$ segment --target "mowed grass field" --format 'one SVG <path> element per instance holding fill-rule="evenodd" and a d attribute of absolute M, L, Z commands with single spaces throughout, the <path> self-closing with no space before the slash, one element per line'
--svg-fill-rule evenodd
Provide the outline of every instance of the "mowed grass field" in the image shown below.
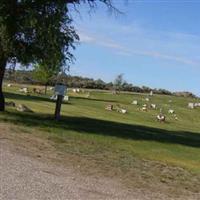
<path fill-rule="evenodd" d="M 18 112 L 15 108 L 7 107 L 5 113 L 0 115 L 0 122 L 14 124 L 16 132 L 20 134 L 20 130 L 29 134 L 37 134 L 38 137 L 45 137 L 54 142 L 56 148 L 64 153 L 76 155 L 83 158 L 87 167 L 100 168 L 107 174 L 119 175 L 129 183 L 139 186 L 150 187 L 149 184 L 157 184 L 174 186 L 174 191 L 182 187 L 194 192 L 199 192 L 200 188 L 199 182 L 200 180 L 200 107 L 192 110 L 187 107 L 188 102 L 200 102 L 199 99 L 160 95 L 155 95 L 151 97 L 149 102 L 144 101 L 148 94 L 124 93 L 113 95 L 111 91 L 104 91 L 86 90 L 77 94 L 68 89 L 68 94 L 70 98 L 69 102 L 62 104 L 62 116 L 61 120 L 57 122 L 53 118 L 55 103 L 48 98 L 53 93 L 48 90 L 48 95 L 38 95 L 32 94 L 28 96 L 19 92 L 20 87 L 26 87 L 31 88 L 34 86 L 26 86 L 14 85 L 13 87 L 4 87 L 6 101 L 13 101 L 17 104 L 23 104 L 32 109 L 35 113 L 26 113 Z M 108 111 L 104 109 L 107 104 L 117 105 L 128 110 L 125 115 L 115 111 Z M 157 110 L 149 109 L 148 112 L 139 111 L 143 104 L 150 104 L 152 103 L 158 106 Z M 166 117 L 166 123 L 160 123 L 156 121 L 156 117 L 161 107 Z M 175 120 L 173 115 L 168 114 L 169 108 L 174 110 L 179 120 Z M 132 100 L 137 100 L 140 105 L 131 105 Z M 91 95 L 87 98 L 88 91 Z"/>

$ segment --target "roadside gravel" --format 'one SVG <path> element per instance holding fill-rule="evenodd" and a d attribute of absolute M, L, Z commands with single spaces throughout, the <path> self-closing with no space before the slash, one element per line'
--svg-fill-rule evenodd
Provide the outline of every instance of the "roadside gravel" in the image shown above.
<path fill-rule="evenodd" d="M 51 149 L 51 146 L 43 141 L 41 142 L 37 137 L 33 139 L 31 135 L 19 133 L 19 137 L 15 134 L 13 134 L 12 129 L 7 128 L 7 126 L 0 123 L 0 200 L 69 200 L 113 200 L 117 199 L 122 200 L 146 200 L 157 199 L 161 200 L 166 199 L 172 199 L 167 196 L 158 192 L 154 193 L 141 189 L 132 188 L 131 190 L 127 188 L 115 177 L 110 178 L 96 174 L 91 176 L 85 175 L 78 170 L 73 168 L 72 165 L 67 164 L 63 165 L 51 159 L 56 156 L 54 149 Z M 189 199 L 186 197 L 181 197 L 177 199 Z M 48 158 L 44 157 L 48 154 L 52 156 Z"/>

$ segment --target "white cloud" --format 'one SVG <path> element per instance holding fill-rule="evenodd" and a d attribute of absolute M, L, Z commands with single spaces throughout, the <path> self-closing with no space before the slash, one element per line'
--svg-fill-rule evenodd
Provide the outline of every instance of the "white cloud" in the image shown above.
<path fill-rule="evenodd" d="M 112 49 L 116 54 L 124 56 L 131 56 L 136 55 L 145 56 L 163 59 L 166 60 L 176 61 L 177 62 L 189 65 L 199 65 L 200 67 L 200 61 L 198 61 L 188 58 L 180 56 L 176 56 L 168 54 L 165 54 L 161 52 L 157 51 L 142 50 L 132 49 L 124 45 L 118 43 L 108 38 L 102 37 L 103 36 L 90 35 L 83 32 L 81 32 L 79 33 L 80 37 L 80 41 L 82 42 L 89 43 L 101 46 Z M 183 37 L 187 36 L 182 34 Z"/>
<path fill-rule="evenodd" d="M 83 42 L 88 43 L 86 42 L 90 43 L 88 42 L 94 42 L 95 40 L 96 39 L 83 33 L 79 33 L 80 41 Z"/>

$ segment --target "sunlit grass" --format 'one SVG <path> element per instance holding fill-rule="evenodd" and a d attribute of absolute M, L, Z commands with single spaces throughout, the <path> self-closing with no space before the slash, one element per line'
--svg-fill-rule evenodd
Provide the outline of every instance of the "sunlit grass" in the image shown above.
<path fill-rule="evenodd" d="M 48 92 L 48 96 L 39 96 L 35 95 L 27 96 L 18 92 L 18 84 L 16 87 L 6 88 L 6 101 L 13 101 L 17 104 L 24 104 L 33 110 L 33 114 L 20 113 L 11 108 L 7 108 L 8 112 L 0 116 L 0 120 L 16 124 L 17 126 L 35 130 L 33 132 L 38 130 L 54 141 L 59 149 L 67 152 L 94 157 L 105 160 L 109 160 L 122 165 L 130 158 L 153 160 L 173 166 L 181 167 L 196 173 L 200 173 L 200 109 L 190 110 L 187 107 L 188 102 L 198 101 L 193 99 L 180 97 L 157 95 L 150 97 L 150 103 L 154 103 L 158 105 L 158 110 L 150 110 L 147 112 L 143 112 L 138 109 L 146 103 L 144 99 L 148 94 L 140 94 L 122 93 L 118 95 L 114 95 L 108 91 L 90 91 L 90 97 L 86 98 L 87 91 L 80 94 L 74 94 L 69 90 L 70 102 L 62 105 L 62 119 L 59 123 L 53 120 L 53 115 L 55 106 L 55 102 L 48 100 L 52 92 Z M 124 115 L 115 111 L 106 111 L 104 107 L 108 104 L 119 105 L 124 108 L 129 112 Z M 168 118 L 166 123 L 158 123 L 155 119 L 161 107 Z M 172 115 L 168 115 L 168 109 L 174 109 L 178 117 L 177 122 Z M 130 104 L 134 100 L 139 100 L 139 106 Z M 168 102 L 172 99 L 172 103 Z"/>

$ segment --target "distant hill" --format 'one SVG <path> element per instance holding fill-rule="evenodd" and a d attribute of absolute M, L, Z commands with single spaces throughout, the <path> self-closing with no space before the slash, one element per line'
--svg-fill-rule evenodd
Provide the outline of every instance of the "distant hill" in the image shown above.
<path fill-rule="evenodd" d="M 186 92 L 182 91 L 184 92 L 175 92 L 172 94 L 176 96 L 189 97 L 196 98 L 196 97 L 193 93 L 185 91 Z"/>
<path fill-rule="evenodd" d="M 95 79 L 79 76 L 63 75 L 62 80 L 67 87 L 72 88 L 80 88 L 95 89 L 110 90 L 114 90 L 114 83 L 112 82 L 106 82 L 100 79 L 95 80 Z M 151 87 L 144 86 L 140 87 L 124 81 L 120 89 L 121 91 L 125 91 L 143 93 L 150 93 L 151 91 L 155 94 L 171 95 L 178 96 L 187 97 L 191 97 L 196 98 L 196 97 L 193 93 L 185 91 L 181 92 L 172 92 L 165 89 L 149 88 Z M 18 83 L 29 84 L 43 84 L 39 81 L 34 79 L 32 71 L 20 70 L 13 71 L 7 70 L 5 76 L 5 80 Z M 56 77 L 52 77 L 52 79 L 49 83 L 49 85 L 55 85 L 56 81 Z"/>

